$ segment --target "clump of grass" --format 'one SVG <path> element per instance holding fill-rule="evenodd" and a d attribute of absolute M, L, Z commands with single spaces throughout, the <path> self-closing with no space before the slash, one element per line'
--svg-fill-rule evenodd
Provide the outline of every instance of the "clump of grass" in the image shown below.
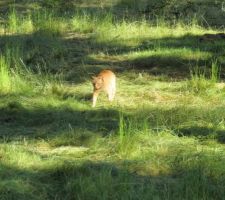
<path fill-rule="evenodd" d="M 66 132 L 64 132 L 60 135 L 56 137 L 50 142 L 51 146 L 57 147 L 62 146 L 69 146 L 67 145 L 74 146 L 84 146 L 88 147 L 89 146 L 93 146 L 98 137 L 99 136 L 92 134 L 94 133 L 87 131 L 89 130 L 78 130 L 71 127 L 71 125 L 69 125 L 69 130 Z"/>
<path fill-rule="evenodd" d="M 26 15 L 19 15 L 16 11 L 15 9 L 12 9 L 8 15 L 8 24 L 7 31 L 12 34 L 19 33 L 30 33 L 34 31 L 34 27 L 32 19 L 30 14 Z"/>
<path fill-rule="evenodd" d="M 13 48 L 10 47 L 12 46 L 6 46 L 4 53 L 5 54 L 0 57 L 0 88 L 1 93 L 5 94 L 12 93 L 17 93 L 30 94 L 36 91 L 42 91 L 43 94 L 47 92 L 47 93 L 51 93 L 51 88 L 55 85 L 59 85 L 60 83 L 60 78 L 57 77 L 46 72 L 42 72 L 42 71 L 37 65 L 36 68 L 36 73 L 35 73 L 25 65 L 22 59 L 22 51 L 21 47 L 17 46 Z"/>
<path fill-rule="evenodd" d="M 19 32 L 22 33 L 31 33 L 33 32 L 35 28 L 34 27 L 34 23 L 32 19 L 32 16 L 30 15 L 26 15 L 28 16 L 22 16 L 22 18 L 20 20 L 20 25 Z"/>
<path fill-rule="evenodd" d="M 9 33 L 13 34 L 18 33 L 28 33 L 37 32 L 50 36 L 57 36 L 62 35 L 66 29 L 67 24 L 65 20 L 59 17 L 56 17 L 54 11 L 45 10 L 34 12 L 36 13 L 31 14 L 21 15 L 17 13 L 15 9 L 12 9 L 8 15 L 8 25 L 7 29 Z"/>
<path fill-rule="evenodd" d="M 88 13 L 84 13 L 82 14 L 78 13 L 74 16 L 73 17 L 71 21 L 72 29 L 73 30 L 77 32 L 84 33 L 93 32 L 96 28 L 98 22 L 98 18 L 94 17 L 91 17 L 93 16 L 86 14 Z"/>
<path fill-rule="evenodd" d="M 190 87 L 194 92 L 199 93 L 204 91 L 213 85 L 211 83 L 209 80 L 207 80 L 205 73 L 207 73 L 203 70 L 199 69 L 199 67 L 197 67 L 192 70 L 191 71 L 191 78 L 189 82 L 188 81 L 189 85 L 188 87 Z"/>
<path fill-rule="evenodd" d="M 211 70 L 210 81 L 213 83 L 217 83 L 220 79 L 220 67 L 218 65 L 217 61 L 213 62 L 212 61 Z"/>
<path fill-rule="evenodd" d="M 18 17 L 16 13 L 15 9 L 11 9 L 13 10 L 9 13 L 8 20 L 8 26 L 9 32 L 13 33 L 16 32 L 17 32 L 18 28 L 18 26 L 19 22 Z"/>
<path fill-rule="evenodd" d="M 21 93 L 21 92 L 25 93 L 29 91 L 32 91 L 32 87 L 30 83 L 29 85 L 27 81 L 30 74 L 27 70 L 23 67 L 21 57 L 20 59 L 21 51 L 20 46 L 16 46 L 13 48 L 8 47 L 10 46 L 6 46 L 4 54 L 0 58 L 0 73 L 1 79 L 0 77 L 1 83 L 1 92 L 5 94 L 10 93 Z"/>
<path fill-rule="evenodd" d="M 6 46 L 5 50 L 4 55 L 2 55 L 0 59 L 1 61 L 1 89 L 2 93 L 19 92 L 27 90 L 29 87 L 29 83 L 28 86 L 26 82 L 23 78 L 23 73 L 21 68 L 21 64 L 20 58 L 21 50 L 19 46 L 15 46 L 14 48 L 10 48 L 9 46 Z"/>
<path fill-rule="evenodd" d="M 63 34 L 66 29 L 67 25 L 66 21 L 63 19 L 55 16 L 55 14 L 53 11 L 51 12 L 48 10 L 42 10 L 44 11 L 39 11 L 33 15 L 33 20 L 35 27 L 35 31 L 48 36 L 58 36 Z"/>
<path fill-rule="evenodd" d="M 120 112 L 119 120 L 118 139 L 119 139 L 118 148 L 118 152 L 122 157 L 126 156 L 125 157 L 133 153 L 133 151 L 134 151 L 138 150 L 136 149 L 137 147 L 139 134 L 145 134 L 147 133 L 149 129 L 149 125 L 147 119 L 148 118 L 132 117 L 126 117 L 121 113 Z"/>
<path fill-rule="evenodd" d="M 1 93 L 8 93 L 11 89 L 12 85 L 12 81 L 10 75 L 10 71 L 9 66 L 5 58 L 6 57 L 0 56 L 0 81 L 1 79 L 0 84 L 0 89 Z"/>
<path fill-rule="evenodd" d="M 206 92 L 212 88 L 214 88 L 216 83 L 218 82 L 220 74 L 219 73 L 219 67 L 217 63 L 218 62 L 212 62 L 210 72 L 208 76 L 206 69 L 207 68 L 199 68 L 198 66 L 194 68 L 190 71 L 191 77 L 191 78 L 187 83 L 187 87 L 192 91 L 196 93 L 202 93 Z"/>

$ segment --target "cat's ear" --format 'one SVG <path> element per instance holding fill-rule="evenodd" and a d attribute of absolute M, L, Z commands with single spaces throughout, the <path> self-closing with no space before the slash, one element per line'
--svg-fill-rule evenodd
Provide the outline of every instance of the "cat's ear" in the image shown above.
<path fill-rule="evenodd" d="M 96 76 L 92 76 L 92 78 L 94 81 L 97 77 Z"/>

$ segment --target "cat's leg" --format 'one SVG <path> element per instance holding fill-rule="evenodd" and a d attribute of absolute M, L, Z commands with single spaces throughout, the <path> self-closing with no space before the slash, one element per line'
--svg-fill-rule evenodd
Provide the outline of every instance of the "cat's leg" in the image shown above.
<path fill-rule="evenodd" d="M 116 86 L 114 86 L 112 90 L 112 99 L 116 98 L 115 97 L 116 90 Z"/>
<path fill-rule="evenodd" d="M 112 90 L 111 95 L 112 101 L 115 97 L 116 89 L 116 85 L 115 81 L 112 85 L 111 92 Z"/>
<path fill-rule="evenodd" d="M 112 94 L 108 94 L 108 99 L 109 101 L 113 101 Z"/>
<path fill-rule="evenodd" d="M 115 87 L 111 87 L 111 88 L 108 93 L 108 97 L 109 101 L 113 101 L 115 94 Z"/>
<path fill-rule="evenodd" d="M 99 94 L 99 91 L 94 91 L 93 94 L 92 103 L 92 107 L 95 107 L 96 105 L 97 98 Z"/>

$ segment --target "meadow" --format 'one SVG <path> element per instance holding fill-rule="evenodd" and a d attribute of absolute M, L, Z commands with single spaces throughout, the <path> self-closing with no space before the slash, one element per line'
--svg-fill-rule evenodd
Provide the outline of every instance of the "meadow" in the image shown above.
<path fill-rule="evenodd" d="M 143 15 L 129 15 L 129 11 L 120 12 L 119 8 L 115 7 L 116 11 L 107 7 L 110 0 L 91 7 L 85 6 L 75 7 L 65 4 L 63 12 L 57 2 L 48 0 L 42 7 L 37 3 L 20 5 L 14 3 L 10 6 L 3 1 L 2 6 L 4 10 L 0 23 L 0 200 L 17 199 L 24 200 L 39 199 L 43 200 L 100 199 L 172 199 L 224 199 L 225 191 L 225 101 L 224 66 L 225 40 L 221 39 L 203 42 L 199 40 L 203 34 L 224 32 L 223 29 L 201 26 L 195 18 L 184 21 L 180 20 L 169 22 L 162 16 L 152 20 Z M 91 77 L 103 69 L 111 69 L 117 74 L 117 91 L 115 101 L 110 104 L 103 92 L 100 96 L 95 109 L 91 107 L 92 90 Z M 108 8 L 100 7 L 104 5 Z"/>

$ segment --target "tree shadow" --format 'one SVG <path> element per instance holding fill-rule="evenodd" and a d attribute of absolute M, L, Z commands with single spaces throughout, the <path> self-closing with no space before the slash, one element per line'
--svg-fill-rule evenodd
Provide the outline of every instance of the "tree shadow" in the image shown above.
<path fill-rule="evenodd" d="M 155 75 L 165 75 L 172 78 L 184 79 L 190 77 L 190 69 L 196 66 L 200 66 L 205 68 L 206 73 L 210 74 L 212 62 L 216 61 L 220 68 L 220 75 L 223 79 L 225 72 L 223 67 L 225 62 L 223 58 L 225 40 L 221 39 L 216 39 L 213 41 L 208 41 L 200 42 L 201 36 L 192 35 L 188 34 L 180 37 L 167 37 L 158 39 L 144 38 L 140 45 L 133 47 L 126 46 L 113 41 L 105 43 L 100 43 L 96 44 L 95 38 L 90 38 L 89 43 L 91 47 L 88 51 L 88 53 L 84 53 L 81 59 L 89 66 L 93 65 L 102 66 L 108 66 L 116 71 L 120 72 L 132 70 L 145 70 L 145 71 Z M 140 54 L 140 56 L 132 56 L 133 52 L 134 54 Z M 89 55 L 95 55 L 95 57 L 89 57 Z M 145 51 L 150 51 L 148 55 Z M 98 53 L 100 52 L 104 55 L 102 56 Z M 160 45 L 160 49 L 156 47 Z"/>
<path fill-rule="evenodd" d="M 109 136 L 109 134 L 118 134 L 121 127 L 121 123 L 124 123 L 125 129 L 124 128 L 125 133 L 130 134 L 130 130 L 142 132 L 146 132 L 146 127 L 148 127 L 150 132 L 156 133 L 160 130 L 171 130 L 171 132 L 179 136 L 193 136 L 202 139 L 215 139 L 222 143 L 224 142 L 224 130 L 220 128 L 215 120 L 225 117 L 223 112 L 224 108 L 222 107 L 210 109 L 196 108 L 191 108 L 182 106 L 178 106 L 169 108 L 165 107 L 153 107 L 139 106 L 138 110 L 129 111 L 124 109 L 119 109 L 116 107 L 109 108 L 100 106 L 95 109 L 88 108 L 77 105 L 74 107 L 68 105 L 54 106 L 52 105 L 25 107 L 18 101 L 12 101 L 0 108 L 0 129 L 1 127 L 0 137 L 2 141 L 14 141 L 26 139 L 35 141 L 41 139 L 48 140 L 50 143 L 56 141 L 57 145 L 80 144 L 78 145 L 86 144 L 94 138 Z M 213 124 L 212 128 L 206 127 L 206 124 Z M 78 101 L 80 101 L 82 97 L 78 97 Z M 76 102 L 76 97 L 73 98 Z"/>
<path fill-rule="evenodd" d="M 125 120 L 125 124 L 127 116 L 127 122 L 131 121 L 134 123 L 133 126 L 134 127 L 138 125 L 138 130 L 142 130 L 142 128 L 144 132 L 146 126 L 149 127 L 150 131 L 156 134 L 161 131 L 166 130 L 170 131 L 171 133 L 180 137 L 186 136 L 189 137 L 194 137 L 200 140 L 215 140 L 220 143 L 224 143 L 225 139 L 225 130 L 219 126 L 219 122 L 224 116 L 223 110 L 224 108 L 223 106 L 209 109 L 188 107 L 189 106 L 164 107 L 151 108 L 138 106 L 140 108 L 132 113 L 133 114 L 124 112 Z M 209 124 L 211 125 L 209 128 Z"/>
<path fill-rule="evenodd" d="M 208 139 L 215 139 L 219 142 L 223 144 L 225 143 L 225 130 L 221 130 L 221 129 L 205 127 L 197 126 L 192 126 L 185 128 L 181 128 L 177 130 L 178 137 L 179 136 L 193 136 L 203 140 Z"/>
<path fill-rule="evenodd" d="M 220 29 L 224 29 L 224 24 L 223 19 L 225 15 L 223 9 L 221 9 L 222 5 L 220 3 L 213 1 L 202 2 L 200 1 L 185 1 L 177 2 L 155 1 L 141 0 L 143 1 L 131 0 L 121 0 L 116 2 L 118 3 L 114 7 L 115 10 L 126 10 L 126 12 L 131 14 L 131 17 L 136 15 L 139 16 L 144 16 L 151 19 L 155 20 L 162 19 L 168 23 L 172 23 L 175 21 L 180 21 L 188 23 L 192 22 L 193 19 L 202 25 L 208 28 L 213 27 Z"/>
<path fill-rule="evenodd" d="M 16 140 L 24 138 L 31 139 L 53 139 L 61 135 L 68 133 L 72 135 L 80 134 L 80 132 L 89 132 L 91 133 L 90 137 L 96 135 L 104 136 L 108 134 L 112 131 L 116 131 L 118 128 L 118 119 L 119 114 L 117 110 L 113 109 L 102 108 L 90 110 L 86 109 L 73 109 L 69 107 L 65 106 L 61 107 L 55 107 L 51 106 L 36 108 L 26 108 L 22 106 L 19 102 L 11 102 L 5 107 L 1 107 L 0 118 L 0 122 L 1 131 L 0 136 L 2 140 L 9 141 Z"/>
<path fill-rule="evenodd" d="M 50 165 L 44 169 L 40 168 L 32 169 L 27 169 L 19 168 L 16 164 L 13 166 L 0 162 L 1 173 L 0 174 L 0 182 L 1 186 L 0 195 L 6 199 L 36 199 L 41 197 L 43 199 L 62 199 L 66 200 L 73 199 L 97 199 L 101 198 L 108 199 L 147 199 L 151 198 L 156 199 L 201 199 L 206 197 L 210 199 L 222 199 L 224 195 L 224 176 L 218 176 L 212 177 L 208 172 L 207 166 L 199 161 L 195 165 L 180 169 L 177 165 L 173 166 L 173 172 L 169 174 L 151 175 L 140 175 L 135 172 L 131 172 L 125 165 L 119 166 L 113 163 L 101 161 L 95 162 L 91 161 L 83 163 L 78 163 L 66 161 L 58 161 L 58 165 Z M 128 163 L 138 163 L 134 159 Z"/>
<path fill-rule="evenodd" d="M 202 35 L 194 35 L 188 34 L 180 37 L 168 37 L 157 39 L 148 38 L 144 38 L 140 45 L 131 48 L 124 46 L 119 46 L 115 41 L 111 43 L 106 44 L 111 51 L 104 52 L 106 54 L 112 56 L 112 60 L 106 59 L 107 60 L 90 59 L 89 63 L 94 62 L 92 63 L 98 62 L 98 64 L 106 64 L 110 63 L 117 66 L 121 67 L 122 71 L 126 71 L 131 69 L 139 71 L 140 70 L 144 70 L 150 74 L 163 75 L 174 78 L 180 78 L 184 79 L 190 77 L 190 69 L 196 66 L 204 67 L 207 74 L 209 74 L 211 69 L 212 62 L 217 61 L 217 63 L 220 67 L 220 75 L 223 80 L 225 73 L 223 56 L 225 52 L 223 47 L 225 43 L 225 39 L 215 39 L 212 41 L 205 41 L 201 42 Z M 117 56 L 118 60 L 123 60 L 118 62 L 113 56 Z M 134 52 L 134 54 L 139 54 L 139 56 L 131 56 Z M 150 51 L 147 55 L 146 51 Z M 102 46 L 106 45 L 103 42 Z M 117 49 L 116 51 L 113 49 Z"/>
<path fill-rule="evenodd" d="M 90 79 L 93 74 L 97 74 L 101 70 L 107 68 L 119 73 L 126 72 L 131 70 L 142 71 L 144 70 L 149 73 L 155 75 L 164 75 L 170 78 L 180 79 L 184 79 L 190 76 L 190 68 L 196 66 L 204 66 L 209 72 L 214 59 L 221 68 L 220 74 L 223 79 L 225 72 L 224 64 L 225 62 L 223 56 L 225 52 L 224 48 L 225 40 L 215 40 L 215 42 L 200 42 L 201 36 L 191 35 L 190 34 L 179 37 L 167 37 L 158 39 L 146 38 L 140 39 L 140 44 L 134 47 L 130 47 L 123 44 L 117 43 L 116 39 L 110 42 L 97 42 L 95 37 L 91 34 L 86 37 L 73 33 L 68 37 L 66 37 L 49 32 L 38 31 L 31 34 L 5 35 L 0 37 L 0 42 L 1 46 L 0 50 L 3 54 L 8 49 L 18 49 L 18 53 L 17 57 L 21 58 L 27 68 L 32 69 L 35 74 L 40 72 L 52 74 L 61 74 L 63 79 L 76 84 L 84 82 Z M 135 57 L 128 57 L 134 53 L 141 54 Z M 105 55 L 106 59 L 99 56 L 99 53 Z M 150 51 L 148 56 L 145 51 Z M 95 55 L 95 57 L 90 57 L 90 55 Z"/>

